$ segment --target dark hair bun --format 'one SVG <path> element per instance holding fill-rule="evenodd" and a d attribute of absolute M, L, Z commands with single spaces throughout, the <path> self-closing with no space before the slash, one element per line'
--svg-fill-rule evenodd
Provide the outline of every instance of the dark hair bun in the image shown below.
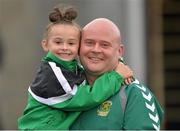
<path fill-rule="evenodd" d="M 70 9 L 67 9 L 64 15 L 64 19 L 68 20 L 66 21 L 71 21 L 75 19 L 77 16 L 77 12 L 72 8 L 68 8 Z"/>
<path fill-rule="evenodd" d="M 56 23 L 61 22 L 72 22 L 77 16 L 77 11 L 71 6 L 59 5 L 59 6 L 54 8 L 53 13 L 52 11 L 49 15 L 49 18 L 50 22 Z"/>
<path fill-rule="evenodd" d="M 62 19 L 62 15 L 58 8 L 55 8 L 54 11 L 49 14 L 49 18 L 50 22 L 54 22 L 52 23 L 57 22 Z"/>

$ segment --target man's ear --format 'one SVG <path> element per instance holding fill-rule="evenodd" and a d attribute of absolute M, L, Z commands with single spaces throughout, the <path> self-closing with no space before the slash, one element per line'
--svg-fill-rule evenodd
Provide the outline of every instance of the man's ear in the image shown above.
<path fill-rule="evenodd" d="M 119 55 L 121 58 L 124 54 L 124 49 L 125 51 L 124 46 L 123 44 L 120 44 L 119 49 Z"/>
<path fill-rule="evenodd" d="M 48 43 L 46 39 L 44 39 L 41 41 L 41 45 L 44 51 L 47 52 L 48 52 Z"/>

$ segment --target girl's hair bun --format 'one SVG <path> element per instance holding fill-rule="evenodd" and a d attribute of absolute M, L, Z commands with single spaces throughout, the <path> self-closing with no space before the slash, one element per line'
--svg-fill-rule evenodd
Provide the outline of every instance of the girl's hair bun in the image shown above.
<path fill-rule="evenodd" d="M 50 22 L 54 23 L 63 22 L 72 22 L 77 16 L 77 11 L 71 6 L 60 5 L 57 7 L 55 7 L 53 11 L 49 14 L 49 18 Z"/>
<path fill-rule="evenodd" d="M 64 19 L 68 21 L 73 21 L 77 16 L 77 11 L 73 10 L 75 9 L 71 7 L 72 8 L 68 8 L 65 13 L 64 15 Z"/>
<path fill-rule="evenodd" d="M 54 8 L 54 11 L 49 14 L 49 18 L 50 22 L 54 22 L 53 23 L 60 21 L 62 19 L 62 15 L 58 8 Z"/>

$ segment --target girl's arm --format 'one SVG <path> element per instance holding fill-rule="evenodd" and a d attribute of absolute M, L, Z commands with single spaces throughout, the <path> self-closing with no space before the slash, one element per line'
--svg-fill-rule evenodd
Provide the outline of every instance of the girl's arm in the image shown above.
<path fill-rule="evenodd" d="M 38 101 L 49 106 L 60 109 L 70 111 L 80 111 L 87 110 L 96 106 L 103 102 L 105 100 L 117 93 L 121 87 L 121 83 L 122 84 L 124 80 L 123 77 L 128 78 L 126 77 L 131 76 L 132 76 L 132 72 L 128 67 L 124 65 L 121 65 L 118 67 L 122 69 L 117 71 L 120 73 L 118 74 L 117 72 L 113 71 L 105 73 L 94 82 L 93 86 L 87 85 L 74 86 L 75 87 L 71 90 L 65 92 L 67 93 L 60 96 L 59 96 L 47 98 L 40 97 L 34 94 L 33 93 L 29 87 L 29 90 L 30 94 Z M 66 86 L 70 84 L 67 82 L 66 82 L 62 85 L 58 87 L 60 87 L 64 89 L 66 89 L 62 86 L 66 85 Z M 48 91 L 51 91 L 52 87 L 49 87 L 45 93 L 48 93 Z M 46 77 L 50 77 L 51 76 L 52 78 L 52 75 L 46 75 Z M 48 71 L 47 67 L 45 71 L 43 72 Z M 61 80 L 63 79 L 58 79 L 56 76 L 57 80 Z M 122 78 L 121 74 L 120 76 L 121 73 L 123 76 Z M 48 80 L 47 78 L 45 79 Z"/>

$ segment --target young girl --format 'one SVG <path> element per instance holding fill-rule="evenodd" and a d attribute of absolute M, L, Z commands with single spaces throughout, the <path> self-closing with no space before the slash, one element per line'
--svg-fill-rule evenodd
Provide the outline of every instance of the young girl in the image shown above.
<path fill-rule="evenodd" d="M 35 78 L 28 90 L 28 102 L 23 114 L 18 120 L 18 129 L 46 129 L 50 130 L 61 129 L 69 129 L 70 126 L 79 115 L 82 111 L 87 110 L 94 107 L 98 105 L 111 96 L 118 92 L 124 79 L 132 76 L 132 71 L 126 66 L 122 64 L 117 65 L 122 69 L 118 69 L 118 71 L 121 75 L 114 71 L 104 74 L 94 83 L 93 87 L 86 84 L 85 80 L 85 76 L 82 68 L 78 64 L 77 60 L 81 34 L 81 29 L 73 20 L 77 17 L 77 13 L 72 7 L 68 6 L 62 7 L 56 7 L 53 12 L 49 14 L 49 19 L 51 22 L 47 27 L 42 42 L 42 46 L 45 51 L 48 52 L 46 56 L 43 59 L 38 70 Z M 103 88 L 105 84 L 107 88 Z"/>

